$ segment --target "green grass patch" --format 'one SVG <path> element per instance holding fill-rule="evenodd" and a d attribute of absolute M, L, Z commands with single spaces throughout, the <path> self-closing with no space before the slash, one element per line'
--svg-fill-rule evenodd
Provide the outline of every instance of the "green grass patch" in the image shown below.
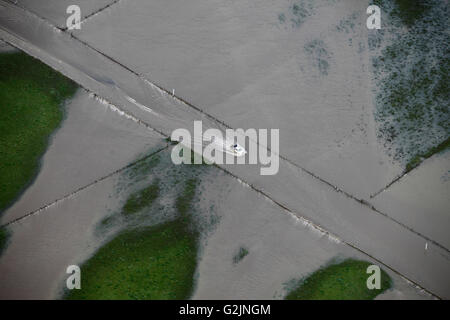
<path fill-rule="evenodd" d="M 149 186 L 130 195 L 127 200 L 121 212 L 126 215 L 138 212 L 144 208 L 150 206 L 158 196 L 160 191 L 159 186 L 159 181 L 157 180 Z"/>
<path fill-rule="evenodd" d="M 4 227 L 0 227 L 0 256 L 5 249 L 6 249 L 8 242 L 8 241 L 10 234 L 6 228 Z"/>
<path fill-rule="evenodd" d="M 247 248 L 243 247 L 240 247 L 238 251 L 234 256 L 233 259 L 233 263 L 236 264 L 240 262 L 244 257 L 248 255 L 249 252 Z"/>
<path fill-rule="evenodd" d="M 63 117 L 63 112 L 61 106 L 62 102 L 73 95 L 77 88 L 76 84 L 51 68 L 24 53 L 0 53 L 0 211 L 10 205 L 36 174 L 39 164 L 39 160 L 47 147 L 49 135 L 58 127 Z"/>
<path fill-rule="evenodd" d="M 405 173 L 407 173 L 418 166 L 424 160 L 428 158 L 437 153 L 439 153 L 450 148 L 450 138 L 449 138 L 437 146 L 430 148 L 427 152 L 414 156 L 407 164 Z"/>
<path fill-rule="evenodd" d="M 194 274 L 197 263 L 198 242 L 199 236 L 198 231 L 192 227 L 192 211 L 198 180 L 192 179 L 187 181 L 175 204 L 179 215 L 175 220 L 154 226 L 130 229 L 122 232 L 96 252 L 81 268 L 81 290 L 66 291 L 64 298 L 69 299 L 82 300 L 86 299 L 91 300 L 103 299 L 107 300 L 128 299 L 138 300 L 175 299 L 188 299 L 192 294 L 194 283 Z M 148 187 L 130 196 L 123 209 L 123 213 L 133 213 L 148 205 L 158 197 L 156 190 L 159 182 L 157 181 Z"/>
<path fill-rule="evenodd" d="M 178 299 L 186 299 L 190 297 L 193 287 L 193 278 L 196 266 L 197 254 L 197 236 L 188 231 L 185 220 L 179 219 L 156 226 L 126 231 L 120 234 L 114 239 L 103 247 L 86 263 L 81 268 L 82 279 L 80 290 L 72 290 L 66 295 L 65 299 Z"/>
<path fill-rule="evenodd" d="M 371 275 L 366 273 L 367 268 L 371 263 L 352 259 L 348 259 L 340 263 L 327 266 L 316 271 L 306 278 L 301 280 L 295 288 L 289 292 L 285 299 L 292 300 L 368 300 L 373 299 L 378 295 L 391 287 L 391 279 L 387 273 L 381 270 L 381 288 L 377 289 L 369 290 L 366 284 L 367 278 Z"/>

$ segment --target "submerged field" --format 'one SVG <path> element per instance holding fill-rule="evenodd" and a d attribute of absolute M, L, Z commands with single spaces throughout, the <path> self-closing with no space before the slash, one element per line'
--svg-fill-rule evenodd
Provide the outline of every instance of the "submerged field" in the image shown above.
<path fill-rule="evenodd" d="M 35 59 L 21 52 L 0 53 L 0 194 L 0 212 L 10 205 L 36 174 L 39 166 L 39 160 L 47 147 L 49 136 L 59 125 L 63 117 L 62 103 L 73 95 L 77 88 L 76 84 L 59 73 Z"/>
<path fill-rule="evenodd" d="M 448 73 L 450 62 L 448 45 L 450 36 L 447 30 L 449 9 L 445 2 L 433 0 L 421 1 L 406 1 L 402 0 L 390 1 L 379 0 L 375 2 L 384 10 L 383 15 L 386 22 L 379 32 L 370 35 L 369 44 L 376 53 L 373 59 L 376 88 L 376 110 L 375 114 L 378 124 L 378 137 L 383 141 L 386 148 L 392 157 L 403 164 L 406 172 L 420 164 L 422 160 L 447 148 L 450 140 L 450 103 Z"/>
<path fill-rule="evenodd" d="M 173 171 L 173 175 L 160 174 L 155 170 L 151 161 L 144 161 L 127 171 L 131 177 L 122 184 L 119 198 L 112 190 L 115 186 L 117 176 L 123 173 L 115 174 L 102 183 L 96 183 L 92 188 L 79 192 L 77 188 L 73 188 L 78 194 L 63 200 L 59 205 L 46 208 L 42 213 L 14 226 L 14 234 L 20 234 L 24 243 L 20 246 L 11 246 L 15 251 L 4 256 L 17 265 L 19 271 L 13 270 L 24 279 L 29 279 L 26 270 L 35 265 L 38 273 L 47 274 L 54 273 L 54 278 L 63 283 L 59 274 L 64 273 L 66 260 L 54 259 L 74 246 L 74 250 L 66 254 L 67 260 L 79 259 L 80 263 L 87 257 L 93 254 L 82 266 L 82 289 L 72 291 L 65 297 L 71 299 L 169 299 L 190 298 L 194 284 L 200 283 L 199 297 L 208 298 L 214 297 L 221 298 L 265 298 L 278 297 L 282 289 L 282 283 L 294 275 L 312 274 L 292 292 L 292 298 L 311 299 L 333 298 L 338 299 L 370 299 L 374 293 L 367 293 L 362 286 L 362 276 L 366 281 L 367 277 L 364 266 L 350 266 L 331 269 L 325 268 L 318 270 L 319 266 L 344 251 L 343 256 L 354 256 L 353 251 L 343 243 L 335 243 L 333 238 L 328 241 L 324 234 L 318 234 L 300 224 L 286 213 L 284 209 L 276 203 L 282 203 L 294 211 L 318 219 L 317 223 L 326 222 L 323 228 L 329 228 L 338 235 L 345 235 L 372 254 L 401 271 L 407 270 L 407 275 L 415 279 L 417 275 L 433 269 L 426 260 L 441 262 L 423 256 L 420 236 L 412 239 L 409 232 L 383 223 L 384 217 L 377 215 L 344 197 L 334 197 L 334 191 L 320 183 L 316 185 L 313 179 L 302 179 L 297 183 L 295 174 L 299 170 L 289 171 L 281 171 L 281 176 L 265 179 L 268 183 L 261 183 L 262 177 L 258 178 L 246 173 L 242 175 L 242 180 L 251 184 L 242 184 L 240 170 L 231 177 L 223 175 L 217 183 L 205 184 L 210 193 L 203 200 L 203 209 L 218 212 L 221 219 L 220 232 L 215 233 L 216 238 L 209 238 L 209 252 L 199 252 L 198 232 L 191 226 L 198 221 L 193 222 L 193 199 L 199 195 L 195 174 L 188 176 L 180 173 L 180 167 L 171 166 L 167 171 Z M 266 124 L 280 127 L 292 119 L 291 125 L 284 127 L 284 132 L 292 134 L 295 140 L 306 140 L 298 147 L 293 139 L 291 144 L 286 144 L 286 150 L 299 149 L 298 154 L 294 153 L 287 155 L 301 165 L 310 155 L 314 162 L 324 164 L 319 168 L 311 168 L 321 176 L 324 171 L 340 171 L 340 164 L 347 162 L 358 172 L 370 171 L 370 165 L 361 168 L 349 158 L 339 155 L 343 160 L 326 170 L 322 169 L 335 160 L 320 159 L 316 157 L 329 151 L 330 154 L 348 143 L 348 149 L 342 150 L 342 155 L 355 150 L 354 154 L 362 154 L 361 149 L 355 149 L 346 131 L 353 129 L 355 119 L 345 117 L 362 110 L 350 108 L 346 105 L 360 104 L 359 90 L 354 90 L 357 97 L 350 97 L 354 87 L 352 82 L 348 84 L 348 92 L 344 86 L 332 87 L 329 96 L 323 95 L 328 88 L 327 81 L 340 73 L 336 71 L 341 64 L 340 51 L 327 33 L 326 13 L 323 17 L 324 23 L 314 17 L 312 6 L 305 4 L 314 2 L 295 0 L 285 16 L 280 15 L 280 21 L 286 21 L 296 29 L 296 35 L 287 26 L 286 42 L 292 51 L 283 52 L 276 48 L 284 48 L 283 43 L 275 42 L 265 51 L 259 44 L 261 39 L 278 39 L 280 33 L 271 33 L 260 24 L 240 24 L 239 20 L 224 19 L 222 14 L 235 13 L 225 5 L 220 12 L 220 21 L 232 21 L 236 27 L 235 31 L 237 42 L 230 38 L 226 45 L 231 49 L 223 51 L 223 43 L 220 38 L 224 30 L 229 30 L 229 24 L 217 24 L 217 33 L 212 32 L 216 26 L 208 20 L 203 23 L 201 19 L 208 15 L 209 11 L 200 11 L 200 16 L 186 17 L 191 21 L 198 21 L 212 29 L 206 31 L 220 41 L 216 48 L 204 34 L 200 32 L 196 25 L 189 29 L 189 25 L 179 24 L 189 31 L 187 35 L 167 27 L 167 32 L 181 37 L 170 37 L 156 38 L 157 41 L 140 41 L 144 44 L 159 42 L 161 46 L 162 59 L 158 60 L 147 54 L 158 50 L 139 48 L 115 52 L 110 52 L 101 47 L 102 39 L 108 39 L 106 48 L 112 49 L 114 45 L 110 40 L 120 38 L 119 48 L 128 48 L 122 44 L 127 41 L 127 37 L 122 38 L 93 32 L 85 32 L 99 38 L 88 42 L 97 50 L 103 51 L 131 68 L 138 73 L 149 75 L 155 80 L 172 84 L 169 80 L 159 77 L 164 73 L 170 74 L 170 66 L 174 66 L 174 79 L 180 82 L 173 85 L 185 98 L 197 97 L 195 103 L 202 107 L 224 102 L 218 109 L 226 110 L 227 118 L 219 112 L 215 112 L 219 119 L 223 117 L 224 121 L 233 120 L 232 127 L 238 127 L 238 122 L 233 119 L 240 119 L 246 124 L 261 127 Z M 139 39 L 155 39 L 148 32 L 156 29 L 144 24 L 139 19 L 143 16 L 120 10 L 128 8 L 124 6 L 114 7 L 86 22 L 86 27 L 93 23 L 105 24 L 106 28 L 91 27 L 100 30 L 120 30 L 119 34 L 134 34 L 132 41 Z M 191 48 L 181 41 L 184 37 L 201 50 L 208 47 L 208 52 L 215 52 L 219 55 L 210 58 L 205 64 L 194 64 L 205 59 L 194 59 L 188 64 L 182 59 L 182 66 L 192 67 L 193 72 L 189 72 L 188 68 L 180 69 L 175 54 L 180 46 Z M 244 6 L 236 10 L 242 12 L 241 22 L 257 20 L 266 21 L 268 16 L 279 11 L 267 12 L 267 16 L 257 14 L 265 12 L 249 11 L 248 16 Z M 100 64 L 97 70 L 100 80 L 110 80 L 114 83 L 127 82 L 127 73 L 110 73 L 111 77 L 105 77 Z M 345 227 L 353 216 L 366 213 L 372 223 L 367 224 L 355 222 L 349 236 Z M 32 287 L 35 282 L 29 281 L 15 282 L 12 276 L 8 286 L 4 286 L 4 292 L 14 287 L 22 288 L 22 295 Z M 171 99 L 162 93 L 162 97 L 155 100 L 145 99 L 144 103 L 165 111 L 165 103 Z M 138 22 L 135 29 L 123 29 L 120 25 L 124 20 L 114 18 L 116 12 L 120 12 L 119 17 L 131 17 Z M 309 115 L 309 106 L 319 106 L 335 98 L 339 108 L 317 109 L 313 116 Z M 75 56 L 71 56 L 70 43 L 62 42 L 68 48 L 63 50 L 57 49 L 59 45 L 56 41 L 54 52 L 68 52 L 69 61 L 78 61 Z M 300 41 L 304 36 L 302 30 L 318 30 L 305 44 Z M 207 88 L 203 91 L 193 94 L 190 88 L 181 86 L 184 82 L 188 84 L 196 84 L 197 88 Z M 296 73 L 289 77 L 293 65 L 306 68 L 303 74 Z M 126 144 L 132 139 L 119 140 L 111 148 L 111 152 Z M 343 174 L 332 178 L 339 185 L 351 176 Z M 425 149 L 410 155 L 412 159 L 421 155 L 426 155 L 435 149 Z M 160 73 L 144 68 L 151 65 L 166 66 Z M 85 167 L 93 174 L 89 179 L 97 181 L 96 170 L 88 163 Z M 382 240 L 390 237 L 401 240 L 394 247 Z M 139 59 L 146 61 L 172 61 L 169 66 L 163 63 L 141 64 Z M 98 160 L 110 157 L 112 153 L 97 151 Z M 252 188 L 253 186 L 274 199 L 275 203 L 268 200 Z M 151 12 L 157 12 L 160 10 L 145 10 L 137 4 L 128 9 Z M 194 281 L 194 275 L 198 264 L 204 268 L 199 272 L 199 280 Z M 107 22 L 101 20 L 107 18 L 117 24 L 116 29 L 108 27 Z M 84 59 L 87 64 L 85 69 L 94 66 L 97 60 Z M 165 47 L 166 39 L 173 39 L 176 47 Z M 90 238 L 92 231 L 103 233 L 100 239 Z M 4 280 L 11 269 L 10 264 L 2 269 Z M 396 147 L 406 141 L 393 139 L 391 144 Z M 312 90 L 313 86 L 309 86 L 310 76 L 316 81 L 316 90 Z M 409 267 L 407 261 L 418 258 L 415 267 Z M 196 81 L 182 81 L 179 70 L 190 79 Z M 130 95 L 136 99 L 138 91 L 132 90 L 130 85 Z M 286 106 L 282 113 L 271 106 Z M 309 152 L 305 152 L 305 146 L 319 147 Z M 331 110 L 332 118 L 324 119 L 323 115 Z M 186 16 L 181 14 L 166 21 L 177 20 Z M 260 33 L 254 32 L 248 33 L 244 31 L 256 29 L 262 27 Z M 142 125 L 153 116 L 142 116 Z M 300 101 L 306 112 L 298 112 L 301 108 L 296 107 Z M 392 251 L 405 252 L 400 256 L 391 255 Z M 289 56 L 296 57 L 296 52 L 303 58 L 288 60 Z M 353 75 L 360 75 L 350 70 L 348 79 L 353 79 Z M 403 121 L 401 116 L 394 119 L 388 118 L 387 121 Z M 387 103 L 378 109 L 381 113 L 383 107 L 390 108 L 391 103 Z M 230 56 L 230 52 L 234 53 L 232 61 L 222 59 Z M 167 130 L 170 131 L 172 121 L 167 119 Z M 261 68 L 267 63 L 275 67 L 268 69 Z M 311 19 L 312 25 L 305 25 L 304 19 Z M 381 125 L 387 120 L 379 113 Z M 44 286 L 40 292 L 48 293 L 50 289 Z M 191 49 L 192 57 L 197 56 L 199 52 Z M 345 83 L 345 79 L 335 78 L 336 82 Z M 176 110 L 168 108 L 168 113 L 162 113 L 163 117 L 171 114 L 170 110 Z M 215 69 L 206 69 L 218 61 Z M 94 253 L 95 248 L 101 244 L 106 244 Z M 252 109 L 252 103 L 263 107 Z M 242 97 L 238 100 L 229 99 L 238 95 Z M 119 131 L 118 135 L 126 135 L 127 131 Z M 279 52 L 278 61 L 271 61 Z M 305 95 L 305 100 L 299 99 L 303 93 L 309 93 Z M 409 246 L 420 249 L 403 250 Z M 49 269 L 59 261 L 58 268 Z M 125 25 L 132 25 L 135 21 L 127 21 Z M 344 127 L 342 131 L 328 129 Z M 139 30 L 143 30 L 144 37 L 139 36 Z M 49 259 L 44 255 L 46 251 L 50 252 Z M 26 247 L 31 254 L 23 254 Z M 141 176 L 141 170 L 150 174 Z M 294 92 L 299 92 L 299 96 L 291 96 Z M 374 236 L 378 230 L 380 240 Z M 247 75 L 252 80 L 243 81 Z M 328 217 L 335 217 L 336 224 Z M 392 88 L 383 93 L 389 95 Z M 419 126 L 421 122 L 414 122 L 414 126 Z M 97 223 L 98 231 L 92 228 Z M 212 7 L 210 13 L 218 11 Z M 379 75 L 390 75 L 381 71 Z M 310 62 L 313 72 L 309 73 Z M 32 226 L 33 233 L 27 234 Z M 177 11 L 167 7 L 169 12 Z M 286 96 L 290 101 L 280 99 Z M 235 69 L 234 73 L 224 72 Z M 60 61 L 65 61 L 62 53 Z M 232 65 L 236 57 L 237 65 Z M 175 55 L 168 58 L 167 53 Z M 302 134 L 310 132 L 310 141 L 307 134 Z M 328 15 L 332 11 L 324 10 Z M 200 38 L 191 38 L 195 34 Z M 366 77 L 361 74 L 361 81 Z M 308 155 L 301 157 L 301 152 Z M 158 123 L 149 121 L 150 125 Z M 203 258 L 198 261 L 200 253 Z M 361 132 L 367 129 L 362 126 Z M 124 33 L 123 30 L 134 31 Z M 74 146 L 67 144 L 69 149 Z M 51 225 L 54 220 L 59 222 Z M 355 43 L 360 38 L 354 38 Z M 277 114 L 283 114 L 278 119 Z M 406 159 L 400 154 L 400 159 Z M 431 287 L 436 283 L 431 281 Z M 431 147 L 437 146 L 432 142 Z M 330 177 L 324 176 L 325 181 Z M 349 98 L 342 98 L 348 94 Z M 335 148 L 334 143 L 340 146 Z M 303 80 L 292 81 L 299 78 Z M 361 144 L 367 143 L 365 139 Z M 431 272 L 429 277 L 433 280 Z M 257 45 L 252 45 L 253 40 Z M 404 130 L 400 124 L 400 130 Z M 411 239 L 411 242 L 403 241 Z M 155 20 L 144 18 L 149 21 Z"/>
<path fill-rule="evenodd" d="M 366 273 L 367 267 L 372 264 L 368 262 L 349 259 L 340 263 L 327 266 L 316 271 L 298 283 L 293 290 L 288 293 L 285 299 L 292 300 L 368 300 L 373 299 L 378 295 L 382 293 L 391 287 L 391 278 L 381 269 L 381 288 L 370 290 L 367 288 L 366 281 L 369 275 Z"/>
<path fill-rule="evenodd" d="M 168 178 L 163 181 L 153 176 L 155 167 L 161 163 L 158 155 L 139 163 L 126 174 L 126 187 L 135 184 L 144 183 L 145 187 L 139 187 L 137 191 L 131 192 L 122 207 L 121 211 L 103 220 L 99 227 L 107 232 L 107 228 L 118 224 L 120 231 L 81 266 L 82 276 L 81 290 L 66 292 L 65 299 L 188 299 L 192 294 L 194 282 L 194 273 L 196 269 L 199 235 L 193 218 L 194 208 L 193 204 L 199 180 L 195 178 L 175 180 Z M 176 190 L 177 194 L 172 205 L 162 206 L 163 198 L 170 188 Z M 154 216 L 164 215 L 163 211 L 171 211 L 172 208 L 174 213 L 157 221 L 150 222 Z M 159 167 L 159 173 L 164 170 Z"/>

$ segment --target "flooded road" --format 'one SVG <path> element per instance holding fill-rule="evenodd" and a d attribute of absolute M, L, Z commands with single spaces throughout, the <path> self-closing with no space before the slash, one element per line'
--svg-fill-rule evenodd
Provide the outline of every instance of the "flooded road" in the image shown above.
<path fill-rule="evenodd" d="M 255 192 L 250 188 L 225 174 L 219 172 L 205 178 L 202 187 L 200 206 L 203 212 L 208 212 L 212 209 L 217 216 L 219 221 L 211 234 L 206 237 L 200 260 L 196 290 L 193 299 L 279 299 L 284 297 L 290 287 L 289 283 L 304 277 L 332 261 L 337 261 L 347 258 L 370 260 L 370 258 L 298 219 Z M 393 280 L 393 289 L 385 293 L 387 298 L 431 299 L 429 295 L 419 290 L 394 273 L 387 271 Z M 250 252 L 239 263 L 233 263 L 233 257 L 241 246 Z"/>
<path fill-rule="evenodd" d="M 370 53 L 367 47 L 368 31 L 365 25 L 367 3 L 357 0 L 335 1 L 263 1 L 256 5 L 252 0 L 232 2 L 195 0 L 184 6 L 164 1 L 125 0 L 107 9 L 97 17 L 84 23 L 81 30 L 75 30 L 73 34 L 97 49 L 169 90 L 175 89 L 178 95 L 234 128 L 280 128 L 280 154 L 357 197 L 365 197 L 383 187 L 400 173 L 400 167 L 384 155 L 376 139 L 370 77 Z"/>
<path fill-rule="evenodd" d="M 66 20 L 69 15 L 65 13 L 69 6 L 75 4 L 70 0 L 22 0 L 18 1 L 14 0 L 5 0 L 27 9 L 27 10 L 47 19 L 60 28 L 66 28 Z M 116 2 L 118 0 L 98 0 L 94 1 L 86 0 L 78 0 L 76 4 L 82 8 L 81 13 L 81 18 L 85 19 L 96 13 L 98 11 Z"/>
<path fill-rule="evenodd" d="M 202 233 L 193 299 L 282 299 L 293 282 L 333 261 L 352 258 L 374 261 L 336 239 L 295 217 L 264 197 L 254 192 L 251 188 L 215 167 L 204 167 L 195 205 L 195 220 L 201 224 Z M 76 192 L 71 196 L 9 226 L 12 233 L 10 244 L 0 260 L 0 299 L 59 299 L 67 276 L 65 272 L 68 265 L 80 265 L 116 232 L 119 226 L 104 224 L 105 219 L 119 213 L 127 196 L 156 177 L 163 181 L 161 198 L 156 206 L 146 209 L 138 220 L 140 225 L 157 223 L 171 218 L 171 204 L 176 197 L 173 193 L 180 177 L 192 175 L 192 168 L 185 166 L 174 170 L 170 160 L 170 149 L 155 154 L 159 159 L 151 171 L 140 173 L 139 163 Z M 380 297 L 393 298 L 432 299 L 430 295 L 420 290 L 393 272 L 386 270 L 393 280 L 393 288 Z M 233 257 L 241 246 L 249 252 L 242 260 L 235 262 Z M 166 208 L 161 211 L 161 204 Z"/>

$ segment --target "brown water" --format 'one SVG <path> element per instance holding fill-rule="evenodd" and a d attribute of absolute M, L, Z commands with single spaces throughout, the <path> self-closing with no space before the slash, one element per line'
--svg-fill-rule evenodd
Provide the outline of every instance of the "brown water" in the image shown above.
<path fill-rule="evenodd" d="M 272 177 L 259 176 L 259 166 L 222 166 L 289 210 L 292 217 L 303 218 L 329 231 L 341 240 L 380 260 L 402 274 L 442 297 L 449 297 L 450 263 L 448 250 L 432 243 L 424 250 L 427 239 L 397 216 L 397 222 L 354 198 L 365 197 L 382 187 L 399 172 L 400 167 L 389 160 L 376 143 L 367 71 L 368 57 L 364 44 L 367 29 L 358 27 L 364 22 L 366 3 L 359 1 L 321 1 L 311 9 L 306 21 L 287 25 L 281 22 L 280 14 L 290 17 L 291 2 L 284 1 L 257 6 L 252 1 L 236 2 L 231 5 L 196 0 L 187 9 L 179 7 L 169 8 L 165 2 L 122 1 L 83 24 L 81 32 L 75 34 L 93 47 L 87 45 L 51 27 L 48 23 L 11 6 L 0 7 L 0 36 L 49 64 L 140 120 L 167 135 L 175 128 L 191 128 L 193 120 L 203 119 L 209 127 L 224 127 L 177 98 L 182 97 L 234 127 L 279 128 L 281 136 L 280 153 L 286 157 L 280 161 L 280 173 Z M 299 267 L 298 275 L 308 272 L 339 251 L 332 249 L 326 244 L 312 261 Z M 198 269 L 210 280 L 204 282 L 199 278 L 199 294 L 211 293 L 207 283 L 215 277 L 216 263 L 204 266 L 202 261 Z M 289 238 L 283 240 L 286 245 L 304 234 L 301 230 L 297 236 L 286 221 L 273 224 L 276 231 L 286 227 Z M 282 283 L 280 277 L 267 284 L 255 281 L 266 297 L 271 290 L 279 291 Z M 280 257 L 269 258 L 275 236 L 260 256 L 268 260 L 267 270 L 272 270 Z M 101 50 L 135 70 L 137 74 L 93 50 Z M 177 97 L 172 97 L 146 80 L 160 84 L 169 91 L 175 87 Z M 287 262 L 283 277 L 288 278 L 294 274 L 293 262 Z M 242 205 L 243 214 L 255 215 L 253 203 Z M 245 288 L 227 288 L 227 294 L 245 295 Z M 243 223 L 243 233 L 256 232 L 250 224 L 258 219 Z M 149 112 L 130 102 L 130 97 L 153 111 Z M 210 256 L 206 247 L 205 261 L 218 261 L 219 257 Z M 292 249 L 286 249 L 296 262 L 300 253 Z M 239 275 L 227 269 L 223 269 L 233 279 Z M 119 164 L 132 159 L 119 155 Z M 217 239 L 225 237 L 217 228 Z M 101 159 L 103 154 L 99 153 L 91 159 Z M 315 240 L 305 247 L 311 251 Z M 4 257 L 12 255 L 9 248 Z M 39 202 L 40 196 L 31 197 Z M 262 280 L 263 270 L 257 278 Z"/>

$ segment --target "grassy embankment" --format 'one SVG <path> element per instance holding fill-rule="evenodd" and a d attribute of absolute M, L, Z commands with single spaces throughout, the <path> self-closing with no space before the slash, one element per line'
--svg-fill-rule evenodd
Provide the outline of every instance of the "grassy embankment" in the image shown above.
<path fill-rule="evenodd" d="M 90 259 L 82 267 L 81 290 L 69 291 L 65 298 L 70 299 L 188 299 L 193 291 L 193 279 L 197 261 L 198 234 L 192 227 L 192 203 L 195 195 L 198 182 L 195 178 L 186 182 L 183 192 L 176 200 L 177 219 L 159 225 L 125 230 L 104 246 Z M 131 214 L 151 205 L 158 196 L 159 188 L 156 181 L 148 187 L 130 196 L 123 207 L 122 214 Z"/>
<path fill-rule="evenodd" d="M 391 287 L 391 278 L 381 269 L 381 288 L 377 289 L 369 290 L 366 284 L 367 278 L 371 275 L 366 273 L 367 267 L 372 263 L 349 259 L 340 263 L 327 266 L 316 271 L 304 279 L 302 279 L 294 289 L 289 292 L 285 299 L 292 300 L 369 300 L 374 298 L 378 295 Z"/>
<path fill-rule="evenodd" d="M 40 158 L 47 148 L 49 135 L 58 127 L 63 117 L 62 103 L 76 92 L 77 85 L 73 82 L 44 64 L 22 52 L 13 52 L 11 53 L 0 53 L 0 212 L 12 203 L 31 181 L 38 171 Z"/>

